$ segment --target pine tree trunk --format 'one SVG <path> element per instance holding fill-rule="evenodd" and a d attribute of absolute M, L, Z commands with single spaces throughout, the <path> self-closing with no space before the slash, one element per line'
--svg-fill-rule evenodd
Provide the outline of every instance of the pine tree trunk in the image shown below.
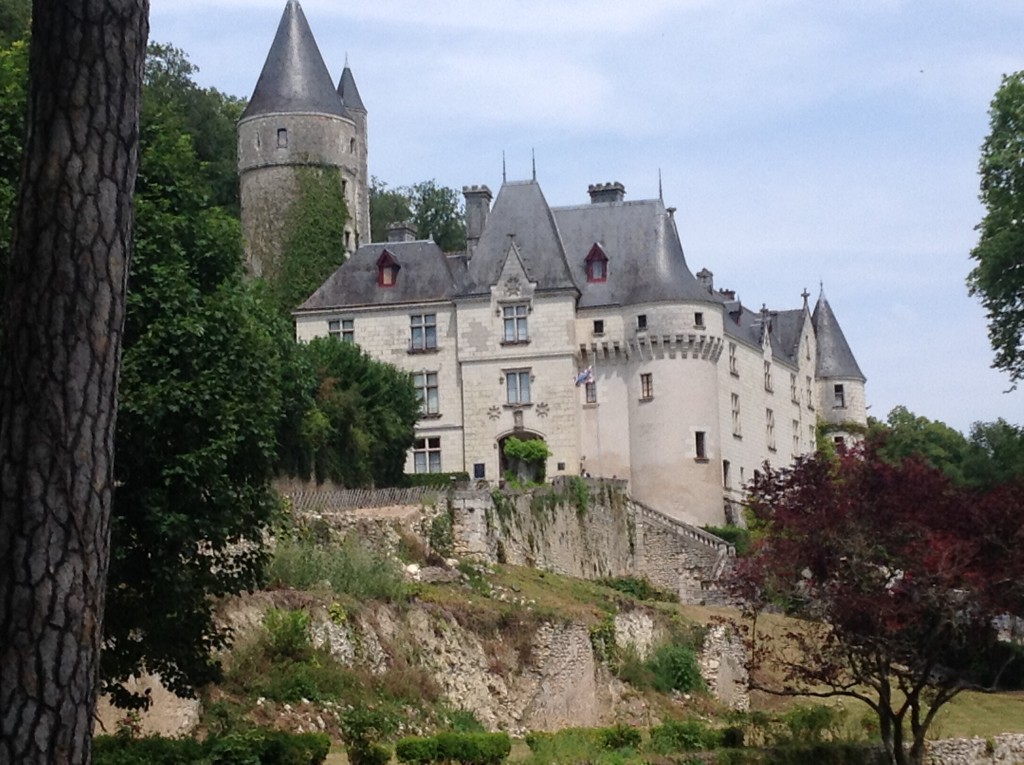
<path fill-rule="evenodd" d="M 143 61 L 148 31 L 148 0 L 35 0 L 30 55 L 30 82 L 25 155 L 3 319 L 0 384 L 0 763 L 89 763 L 96 696 L 108 554 L 117 387 L 132 220 L 132 196 L 138 161 L 138 118 Z"/>

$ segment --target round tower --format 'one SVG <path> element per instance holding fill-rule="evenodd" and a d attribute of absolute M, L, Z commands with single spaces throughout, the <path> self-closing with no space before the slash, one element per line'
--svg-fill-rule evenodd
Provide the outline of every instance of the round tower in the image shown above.
<path fill-rule="evenodd" d="M 836 440 L 860 440 L 867 425 L 867 413 L 865 395 L 866 379 L 856 360 L 831 307 L 822 290 L 812 315 L 812 321 L 817 341 L 816 374 L 819 421 L 829 427 L 829 431 Z"/>
<path fill-rule="evenodd" d="M 237 126 L 242 228 L 244 237 L 247 268 L 254 275 L 272 279 L 279 273 L 284 230 L 289 208 L 299 193 L 299 175 L 303 168 L 320 168 L 339 171 L 340 192 L 349 200 L 348 177 L 359 177 L 351 172 L 353 140 L 365 146 L 365 137 L 359 138 L 356 122 L 347 111 L 333 83 L 298 0 L 288 0 L 277 32 L 251 99 Z M 338 242 L 339 262 L 356 247 L 354 236 L 348 236 L 349 242 Z M 350 218 L 357 214 L 350 203 Z"/>
<path fill-rule="evenodd" d="M 354 242 L 352 249 L 371 240 L 369 193 L 367 111 L 362 101 L 353 74 L 346 61 L 337 89 L 347 113 L 354 123 L 355 135 L 349 139 L 343 171 L 346 182 L 346 201 L 350 216 L 350 220 L 345 232 Z"/>

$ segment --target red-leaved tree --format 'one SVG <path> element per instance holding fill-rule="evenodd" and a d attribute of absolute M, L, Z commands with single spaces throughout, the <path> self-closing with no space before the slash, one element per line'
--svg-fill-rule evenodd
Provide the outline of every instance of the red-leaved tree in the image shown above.
<path fill-rule="evenodd" d="M 813 456 L 780 471 L 766 466 L 751 485 L 750 512 L 760 535 L 749 556 L 739 562 L 734 575 L 734 587 L 746 605 L 754 687 L 776 694 L 827 697 L 845 696 L 863 701 L 877 714 L 882 741 L 894 764 L 923 762 L 925 736 L 938 710 L 965 689 L 993 691 L 1014 650 L 999 634 L 1021 613 L 1024 487 L 1007 485 L 985 495 L 953 485 L 943 473 L 911 458 L 896 465 L 882 460 L 872 444 L 832 459 Z M 779 609 L 803 621 L 790 630 L 768 634 L 757 621 L 758 613 Z"/>

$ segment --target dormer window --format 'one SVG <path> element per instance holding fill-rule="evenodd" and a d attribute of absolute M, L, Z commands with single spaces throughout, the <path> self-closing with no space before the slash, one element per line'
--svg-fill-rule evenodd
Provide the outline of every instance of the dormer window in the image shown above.
<path fill-rule="evenodd" d="M 607 281 L 608 271 L 608 259 L 600 245 L 595 243 L 591 249 L 585 260 L 587 277 L 587 282 L 603 282 Z"/>
<path fill-rule="evenodd" d="M 385 287 L 391 287 L 395 286 L 400 266 L 388 250 L 384 250 L 376 263 L 378 271 L 378 286 Z"/>

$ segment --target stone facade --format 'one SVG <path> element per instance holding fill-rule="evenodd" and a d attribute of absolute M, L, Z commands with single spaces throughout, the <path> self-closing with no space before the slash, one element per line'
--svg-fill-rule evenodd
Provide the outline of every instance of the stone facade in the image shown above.
<path fill-rule="evenodd" d="M 590 204 L 551 207 L 535 181 L 504 182 L 495 198 L 486 185 L 466 186 L 467 252 L 443 253 L 431 240 L 356 244 L 370 227 L 363 200 L 366 176 L 366 111 L 346 67 L 340 106 L 313 81 L 302 87 L 301 75 L 317 66 L 280 66 L 277 39 L 254 95 L 255 110 L 239 123 L 244 229 L 258 261 L 274 262 L 282 211 L 294 186 L 285 173 L 296 162 L 341 168 L 355 210 L 352 255 L 294 314 L 298 340 L 334 335 L 412 374 L 425 403 L 406 471 L 466 472 L 475 479 L 499 482 L 510 467 L 502 452 L 507 438 L 542 439 L 550 449 L 546 476 L 589 475 L 627 480 L 634 499 L 680 520 L 702 524 L 737 522 L 744 487 L 765 460 L 780 466 L 815 449 L 818 421 L 830 424 L 833 438 L 853 438 L 866 424 L 864 378 L 823 294 L 811 313 L 805 290 L 801 308 L 780 311 L 747 309 L 732 291 L 713 288 L 713 274 L 705 268 L 694 277 L 686 261 L 672 209 L 660 199 L 626 201 L 622 183 L 590 185 Z M 287 111 L 274 98 L 263 98 L 268 68 L 320 106 Z M 288 50 L 316 47 L 303 18 L 295 27 Z M 285 20 L 302 16 L 295 0 L 290 0 Z M 272 143 L 287 132 L 288 149 Z"/>

